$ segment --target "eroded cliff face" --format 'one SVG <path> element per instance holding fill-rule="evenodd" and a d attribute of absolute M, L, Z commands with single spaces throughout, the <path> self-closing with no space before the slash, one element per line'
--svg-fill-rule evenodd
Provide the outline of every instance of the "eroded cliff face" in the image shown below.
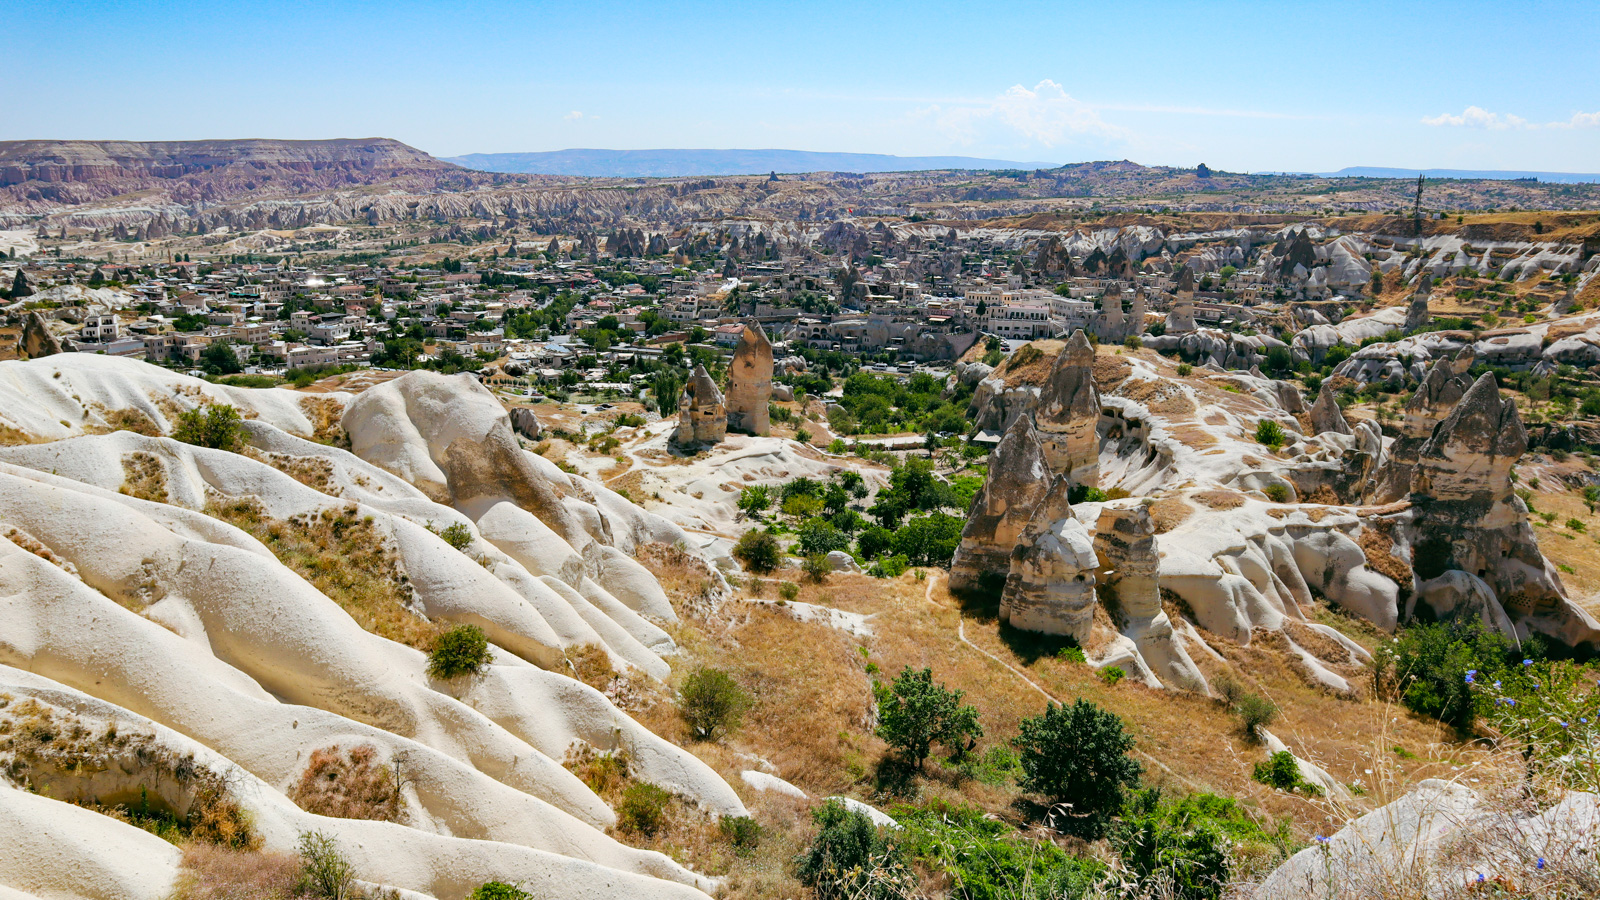
<path fill-rule="evenodd" d="M 660 584 L 635 558 L 647 548 L 686 545 L 683 530 L 519 447 L 504 409 L 471 377 L 414 372 L 357 395 L 227 388 L 133 361 L 88 354 L 0 363 L 0 423 L 26 439 L 0 451 L 0 597 L 0 692 L 92 734 L 121 733 L 146 741 L 145 769 L 96 764 L 45 773 L 58 797 L 137 795 L 141 780 L 180 808 L 192 798 L 152 769 L 162 759 L 183 760 L 183 779 L 215 779 L 271 851 L 290 853 L 304 830 L 327 833 L 363 879 L 430 896 L 460 897 L 487 880 L 511 877 L 548 896 L 701 898 L 713 883 L 662 855 L 627 847 L 605 832 L 617 819 L 606 803 L 560 763 L 570 751 L 625 752 L 631 769 L 717 815 L 747 815 L 739 796 L 712 769 L 635 722 L 606 696 L 571 677 L 571 656 L 596 652 L 632 678 L 665 679 L 675 612 Z M 0 784 L 0 818 L 26 838 L 24 859 L 59 858 L 62 847 L 79 847 L 72 867 L 47 867 L 24 878 L 39 894 L 84 896 L 84 878 L 133 886 L 105 896 L 169 897 L 178 867 L 170 847 L 122 822 Z M 407 776 L 390 823 L 312 815 L 288 797 L 316 755 L 362 746 L 375 765 L 403 765 Z M 439 629 L 464 623 L 480 627 L 492 644 L 492 662 L 473 678 L 436 678 L 424 652 Z M 241 452 L 191 446 L 165 437 L 181 411 L 226 402 L 245 416 Z M 322 443 L 341 422 L 351 451 Z M 142 433 L 113 431 L 109 421 L 137 422 Z M 0 870 L 11 876 L 15 855 L 0 853 Z"/>
<path fill-rule="evenodd" d="M 1099 448 L 1096 431 L 1101 415 L 1101 402 L 1094 376 L 1095 350 L 1081 330 L 1074 333 L 1058 356 L 1047 380 L 1041 389 L 1034 416 L 1047 463 L 1053 472 L 1066 475 L 1074 485 L 1093 487 L 1097 485 Z"/>
<path fill-rule="evenodd" d="M 1003 583 L 1010 569 L 1012 552 L 1049 489 L 1051 474 L 1031 416 L 1020 416 L 1007 432 L 992 456 L 987 479 L 974 500 L 950 569 L 950 589 L 962 593 L 986 589 L 993 590 Z"/>
<path fill-rule="evenodd" d="M 1001 622 L 1018 629 L 1046 634 L 1069 636 L 1083 646 L 1089 645 L 1093 623 L 1096 561 L 1091 535 L 1073 515 L 1068 496 L 1072 483 L 1065 475 L 1056 475 L 1037 506 L 1011 552 L 1010 566 L 1002 594 L 999 614 Z"/>

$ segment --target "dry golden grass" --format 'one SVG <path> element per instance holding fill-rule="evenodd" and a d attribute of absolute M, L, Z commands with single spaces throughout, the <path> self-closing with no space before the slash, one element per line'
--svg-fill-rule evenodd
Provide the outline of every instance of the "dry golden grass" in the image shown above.
<path fill-rule="evenodd" d="M 1542 551 L 1559 570 L 1569 597 L 1591 614 L 1600 614 L 1600 517 L 1590 512 L 1580 493 L 1564 491 L 1536 491 L 1533 495 L 1533 512 L 1530 517 Z M 1584 524 L 1585 530 L 1581 532 L 1566 526 L 1569 519 L 1575 519 Z M 1539 513 L 1554 513 L 1554 519 L 1546 525 Z"/>
<path fill-rule="evenodd" d="M 1392 537 L 1375 527 L 1366 527 L 1356 537 L 1356 541 L 1364 552 L 1368 568 L 1385 576 L 1399 585 L 1408 586 L 1412 583 L 1413 572 L 1409 563 L 1393 555 L 1392 550 L 1394 543 Z M 1381 519 L 1370 520 L 1375 524 L 1386 522 Z"/>
<path fill-rule="evenodd" d="M 289 797 L 300 807 L 314 814 L 341 818 L 389 821 L 398 821 L 402 810 L 402 784 L 395 769 L 376 760 L 377 749 L 368 743 L 344 751 L 337 745 L 312 751 L 306 768 Z"/>
<path fill-rule="evenodd" d="M 737 774 L 757 756 L 772 763 L 775 773 L 817 797 L 843 793 L 885 806 L 905 799 L 940 799 L 978 806 L 1017 825 L 1027 824 L 1028 812 L 1013 784 L 983 784 L 935 761 L 910 785 L 881 776 L 887 746 L 874 735 L 870 681 L 891 679 L 904 666 L 932 668 L 936 679 L 965 692 L 965 701 L 977 707 L 985 733 L 978 752 L 1016 736 L 1022 718 L 1042 713 L 1048 696 L 1061 702 L 1088 699 L 1120 715 L 1136 738 L 1147 781 L 1181 792 L 1208 791 L 1236 797 L 1266 825 L 1287 816 L 1300 836 L 1326 831 L 1330 815 L 1343 816 L 1327 802 L 1277 792 L 1252 780 L 1250 773 L 1266 752 L 1245 738 L 1234 715 L 1217 700 L 1179 692 L 1151 690 L 1130 680 L 1108 687 L 1091 668 L 1055 657 L 1061 641 L 999 628 L 992 608 L 962 610 L 946 590 L 940 571 L 932 588 L 912 572 L 892 581 L 839 573 L 820 585 L 803 584 L 798 600 L 871 615 L 876 636 L 862 640 L 823 625 L 797 622 L 778 607 L 731 600 L 712 616 L 687 616 L 677 635 L 683 648 L 679 671 L 709 664 L 730 672 L 757 697 L 743 729 L 721 744 L 689 743 L 671 705 L 663 702 L 637 716 L 647 727 L 685 745 L 742 790 Z M 1298 754 L 1323 766 L 1342 782 L 1363 784 L 1368 806 L 1396 797 L 1419 778 L 1448 775 L 1476 757 L 1437 725 L 1372 700 L 1339 699 L 1308 681 L 1281 638 L 1268 638 L 1243 647 L 1210 637 L 1227 663 L 1194 654 L 1209 677 L 1226 670 L 1278 705 L 1281 714 L 1272 728 Z M 1370 647 L 1388 637 L 1319 606 L 1314 615 Z M 1292 636 L 1300 645 L 1339 660 L 1329 639 L 1297 625 Z M 746 799 L 763 816 L 775 801 L 768 794 Z M 1359 682 L 1366 676 L 1358 667 L 1344 666 L 1345 675 Z M 786 839 L 805 841 L 808 827 L 802 823 Z"/>
<path fill-rule="evenodd" d="M 97 429 L 95 433 L 111 433 L 119 431 L 127 431 L 150 437 L 161 437 L 160 429 L 152 418 L 140 409 L 132 408 L 109 410 L 101 407 L 98 411 L 107 424 L 104 429 Z"/>
<path fill-rule="evenodd" d="M 344 410 L 342 404 L 332 398 L 317 396 L 305 396 L 300 401 L 299 406 L 313 424 L 312 440 L 332 446 L 348 448 L 350 444 L 349 437 L 342 428 L 341 419 Z"/>
<path fill-rule="evenodd" d="M 1154 502 L 1148 509 L 1152 519 L 1155 533 L 1160 534 L 1167 533 L 1175 528 L 1196 511 L 1179 495 L 1168 495 Z"/>
<path fill-rule="evenodd" d="M 1193 493 L 1189 497 L 1214 510 L 1224 510 L 1236 508 L 1242 506 L 1246 499 L 1243 494 L 1234 491 L 1220 490 L 1209 490 Z"/>
<path fill-rule="evenodd" d="M 342 495 L 342 489 L 333 482 L 334 468 L 332 462 L 326 458 L 314 456 L 298 456 L 260 451 L 248 446 L 244 450 L 244 454 L 281 471 L 303 484 L 321 493 L 336 497 Z"/>
<path fill-rule="evenodd" d="M 140 451 L 128 454 L 122 459 L 125 481 L 119 488 L 120 493 L 140 499 L 161 503 L 167 502 L 168 496 L 165 468 L 161 460 L 153 454 Z"/>
<path fill-rule="evenodd" d="M 412 590 L 388 539 L 377 530 L 371 517 L 361 517 L 354 505 L 327 509 L 286 520 L 271 519 L 255 499 L 215 500 L 207 504 L 206 513 L 250 533 L 280 560 L 348 612 L 365 630 L 427 652 L 441 629 L 410 610 Z"/>
<path fill-rule="evenodd" d="M 206 844 L 191 844 L 184 849 L 181 873 L 173 896 L 174 900 L 289 900 L 301 896 L 299 885 L 302 864 L 297 856 L 289 854 L 230 850 Z"/>
<path fill-rule="evenodd" d="M 13 446 L 35 444 L 49 442 L 46 440 L 0 421 L 0 446 Z"/>

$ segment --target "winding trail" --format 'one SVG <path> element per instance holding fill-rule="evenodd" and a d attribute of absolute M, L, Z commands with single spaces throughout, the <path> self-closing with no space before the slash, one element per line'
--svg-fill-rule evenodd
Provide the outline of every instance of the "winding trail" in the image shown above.
<path fill-rule="evenodd" d="M 1004 668 L 1050 702 L 1064 706 L 1064 703 L 1035 682 L 1024 673 L 966 638 L 964 630 L 964 618 L 958 608 L 958 637 L 960 642 Z M 1170 776 L 1197 791 L 1205 791 L 1207 788 L 1180 774 L 1142 749 L 1135 748 L 1134 753 L 1152 764 Z M 932 600 L 932 592 L 938 576 L 934 573 L 930 573 L 925 594 L 925 601 L 934 607 L 945 608 Z"/>

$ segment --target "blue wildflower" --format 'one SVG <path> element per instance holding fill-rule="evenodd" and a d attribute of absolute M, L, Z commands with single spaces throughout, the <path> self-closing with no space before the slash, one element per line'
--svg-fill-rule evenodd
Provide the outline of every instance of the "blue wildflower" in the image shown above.
<path fill-rule="evenodd" d="M 1315 835 L 1314 839 L 1317 843 L 1326 844 L 1330 838 L 1322 835 Z"/>
<path fill-rule="evenodd" d="M 1534 662 L 1530 659 L 1525 659 L 1521 662 L 1524 667 L 1530 667 Z"/>
<path fill-rule="evenodd" d="M 1475 683 L 1474 678 L 1474 672 L 1470 671 L 1465 674 L 1465 683 L 1470 685 Z"/>
<path fill-rule="evenodd" d="M 1546 865 L 1546 861 L 1543 857 L 1539 857 L 1536 865 L 1537 869 L 1541 870 L 1545 869 Z"/>
<path fill-rule="evenodd" d="M 1478 883 L 1485 883 L 1485 875 L 1482 873 L 1478 873 L 1476 879 Z"/>

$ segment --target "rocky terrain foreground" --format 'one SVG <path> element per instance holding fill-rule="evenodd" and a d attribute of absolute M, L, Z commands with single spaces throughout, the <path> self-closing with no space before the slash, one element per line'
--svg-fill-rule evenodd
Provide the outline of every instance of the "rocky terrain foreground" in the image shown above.
<path fill-rule="evenodd" d="M 128 361 L 73 354 L 2 366 L 0 394 L 9 446 L 0 456 L 0 716 L 11 735 L 43 731 L 45 744 L 8 742 L 9 785 L 0 789 L 1 881 L 16 896 L 165 897 L 178 877 L 179 850 L 145 831 L 65 801 L 123 802 L 130 796 L 182 816 L 217 801 L 218 786 L 268 850 L 292 851 L 299 833 L 315 828 L 332 837 L 362 877 L 417 895 L 458 897 L 491 879 L 527 882 L 549 897 L 701 896 L 713 883 L 658 853 L 635 850 L 606 835 L 616 814 L 560 762 L 577 748 L 626 752 L 634 769 L 716 817 L 746 814 L 737 793 L 705 764 L 634 722 L 603 695 L 569 676 L 568 654 L 599 648 L 617 668 L 663 677 L 675 615 L 656 579 L 634 559 L 645 545 L 683 544 L 681 529 L 519 448 L 504 409 L 470 378 L 415 373 L 354 396 L 228 389 Z M 313 816 L 289 800 L 312 758 L 361 748 L 367 764 L 403 769 L 393 822 Z M 300 535 L 339 556 L 368 555 L 369 570 L 390 575 L 387 607 L 345 608 L 281 563 L 258 539 L 230 522 L 254 524 L 269 542 Z M 492 642 L 494 659 L 483 676 L 454 682 L 429 676 L 424 653 L 406 643 L 425 623 L 479 625 Z M 229 403 L 245 415 L 246 452 L 210 450 L 165 438 L 180 410 Z M 464 530 L 458 548 L 439 536 Z"/>

